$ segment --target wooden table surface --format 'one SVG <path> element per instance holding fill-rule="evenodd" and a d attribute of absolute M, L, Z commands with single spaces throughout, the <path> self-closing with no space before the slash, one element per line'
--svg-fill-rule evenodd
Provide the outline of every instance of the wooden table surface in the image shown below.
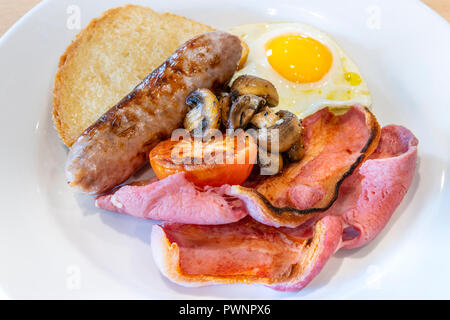
<path fill-rule="evenodd" d="M 38 3 L 42 0 L 0 0 L 0 36 L 4 34 L 17 20 Z M 450 0 L 422 0 L 424 2 L 443 16 L 446 20 L 450 22 Z"/>

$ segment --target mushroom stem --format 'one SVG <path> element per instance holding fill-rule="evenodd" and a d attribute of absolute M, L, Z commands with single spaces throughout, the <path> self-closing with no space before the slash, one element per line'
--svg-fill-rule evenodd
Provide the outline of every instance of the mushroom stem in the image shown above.
<path fill-rule="evenodd" d="M 231 103 L 232 97 L 230 93 L 223 92 L 220 96 L 219 101 L 221 112 L 221 122 L 224 128 L 227 128 L 229 115 L 230 113 Z"/>
<path fill-rule="evenodd" d="M 208 132 L 219 127 L 220 111 L 219 102 L 213 92 L 208 89 L 203 88 L 195 90 L 188 95 L 186 99 L 186 103 L 191 109 L 187 114 L 184 120 L 184 125 L 185 129 L 196 135 L 199 131 L 203 137 Z"/>
<path fill-rule="evenodd" d="M 280 116 L 279 118 L 269 107 L 265 106 L 265 107 L 261 109 L 258 113 L 254 115 L 250 122 L 255 126 L 259 128 L 268 128 L 275 125 L 278 120 L 280 120 Z"/>
<path fill-rule="evenodd" d="M 266 103 L 265 99 L 254 95 L 243 95 L 236 98 L 233 102 L 231 107 L 227 125 L 227 128 L 230 129 L 244 128 L 250 121 L 259 108 Z"/>

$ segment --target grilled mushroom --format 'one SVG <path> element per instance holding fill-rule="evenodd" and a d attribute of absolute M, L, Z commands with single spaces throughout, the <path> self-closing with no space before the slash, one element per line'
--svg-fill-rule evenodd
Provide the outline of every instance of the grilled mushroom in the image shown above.
<path fill-rule="evenodd" d="M 267 102 L 262 98 L 255 95 L 248 94 L 246 95 L 242 95 L 237 97 L 232 103 L 228 119 L 227 128 L 230 129 L 244 128 L 250 121 L 253 116 L 257 111 L 261 107 Z"/>
<path fill-rule="evenodd" d="M 204 136 L 208 132 L 213 129 L 217 129 L 219 127 L 220 111 L 220 107 L 219 102 L 213 92 L 208 89 L 203 88 L 195 90 L 188 95 L 186 99 L 186 103 L 191 109 L 187 114 L 184 120 L 184 125 L 185 129 L 196 135 Z"/>
<path fill-rule="evenodd" d="M 253 116 L 250 122 L 252 124 L 258 128 L 268 128 L 275 125 L 278 120 L 280 120 L 280 117 L 275 114 L 269 107 L 265 106 L 258 113 Z"/>
<path fill-rule="evenodd" d="M 226 128 L 227 127 L 230 110 L 231 106 L 232 96 L 230 93 L 224 92 L 220 94 L 219 101 L 221 112 L 221 121 L 222 125 Z"/>
<path fill-rule="evenodd" d="M 281 154 L 279 153 L 271 152 L 267 152 L 263 150 L 260 150 L 258 156 L 258 163 L 261 168 L 261 174 L 264 175 L 274 175 L 282 171 L 283 167 L 283 158 Z"/>
<path fill-rule="evenodd" d="M 249 75 L 242 75 L 235 79 L 231 87 L 231 92 L 235 92 L 239 95 L 245 95 L 250 94 L 258 96 L 264 98 L 269 106 L 273 107 L 277 106 L 279 101 L 279 97 L 276 89 L 274 85 L 270 82 L 264 79 Z"/>
<path fill-rule="evenodd" d="M 277 151 L 281 153 L 288 150 L 301 139 L 301 125 L 299 119 L 292 113 L 283 109 L 275 114 L 280 117 L 280 120 L 276 121 L 275 124 L 267 128 L 267 130 L 258 130 L 258 141 L 261 146 L 265 146 L 268 151 L 272 151 L 273 148 L 272 143 L 273 145 L 272 136 L 275 135 L 273 130 L 278 130 L 278 143 L 279 147 Z"/>
<path fill-rule="evenodd" d="M 305 153 L 305 150 L 302 139 L 301 137 L 300 140 L 291 147 L 287 152 L 288 159 L 293 162 L 297 162 L 301 160 L 303 157 Z"/>

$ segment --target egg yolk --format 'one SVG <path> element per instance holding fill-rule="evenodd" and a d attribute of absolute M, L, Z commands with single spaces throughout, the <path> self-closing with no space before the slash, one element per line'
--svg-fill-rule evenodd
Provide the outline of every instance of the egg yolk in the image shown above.
<path fill-rule="evenodd" d="M 332 54 L 328 48 L 320 42 L 307 36 L 299 34 L 291 34 L 279 36 L 269 41 L 266 45 L 266 55 L 269 62 L 273 69 L 286 79 L 298 83 L 306 83 L 317 82 L 327 74 L 331 67 L 333 59 Z"/>

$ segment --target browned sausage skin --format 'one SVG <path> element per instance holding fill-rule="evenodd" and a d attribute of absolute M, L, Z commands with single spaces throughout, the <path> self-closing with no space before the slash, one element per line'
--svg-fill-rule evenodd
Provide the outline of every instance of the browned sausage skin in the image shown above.
<path fill-rule="evenodd" d="M 134 90 L 108 111 L 82 134 L 72 146 L 66 164 L 66 174 L 69 184 L 87 193 L 96 194 L 104 192 L 125 181 L 147 161 L 148 152 L 160 141 L 169 137 L 172 131 L 180 127 L 187 111 L 185 97 L 196 88 L 214 88 L 226 84 L 235 72 L 241 55 L 241 46 L 239 38 L 228 33 L 220 31 L 212 31 L 193 38 L 180 47 L 172 56 L 138 85 Z"/>

